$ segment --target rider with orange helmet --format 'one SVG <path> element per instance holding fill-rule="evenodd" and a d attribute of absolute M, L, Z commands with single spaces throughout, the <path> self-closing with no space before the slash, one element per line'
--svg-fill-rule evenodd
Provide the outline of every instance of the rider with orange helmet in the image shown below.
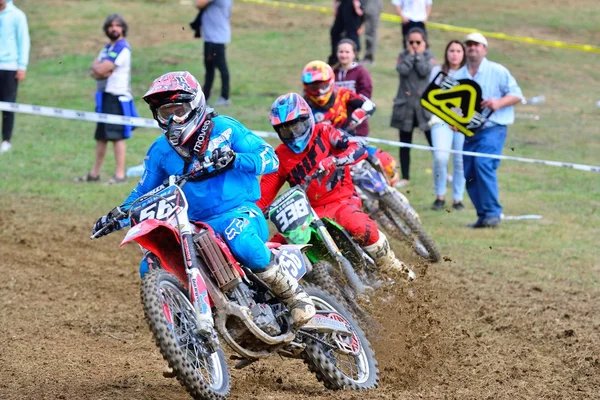
<path fill-rule="evenodd" d="M 304 87 L 304 97 L 311 108 L 316 121 L 330 123 L 335 127 L 343 129 L 354 135 L 354 127 L 358 125 L 375 112 L 375 104 L 369 99 L 364 96 L 355 93 L 348 89 L 335 86 L 335 76 L 332 68 L 324 62 L 316 60 L 308 63 L 304 68 L 302 74 L 302 80 Z"/>
<path fill-rule="evenodd" d="M 343 129 L 355 136 L 354 128 L 371 116 L 375 111 L 375 104 L 365 96 L 343 87 L 335 86 L 335 75 L 333 69 L 325 62 L 316 60 L 309 63 L 303 68 L 302 79 L 304 86 L 304 97 L 311 108 L 316 121 L 331 124 L 335 127 Z M 390 184 L 395 185 L 399 180 L 397 169 L 397 164 L 394 158 L 385 151 L 377 148 L 368 146 L 367 150 L 370 156 L 374 156 L 380 162 L 390 181 Z"/>

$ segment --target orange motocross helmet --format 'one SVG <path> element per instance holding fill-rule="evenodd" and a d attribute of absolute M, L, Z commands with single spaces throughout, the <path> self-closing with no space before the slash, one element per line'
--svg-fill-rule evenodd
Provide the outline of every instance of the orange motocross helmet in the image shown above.
<path fill-rule="evenodd" d="M 330 99 L 334 91 L 335 76 L 332 68 L 326 63 L 322 61 L 315 60 L 308 63 L 304 68 L 302 74 L 302 81 L 304 86 L 304 90 L 310 101 L 316 105 L 322 107 L 326 105 Z"/>

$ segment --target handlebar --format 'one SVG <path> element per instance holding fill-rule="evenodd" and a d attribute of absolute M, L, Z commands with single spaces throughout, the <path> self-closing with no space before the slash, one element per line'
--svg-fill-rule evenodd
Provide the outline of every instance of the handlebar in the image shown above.
<path fill-rule="evenodd" d="M 214 169 L 213 171 L 207 172 L 210 167 L 216 165 L 209 159 L 207 157 L 198 169 L 194 169 L 188 173 L 181 175 L 172 175 L 159 186 L 139 197 L 128 207 L 127 211 L 125 211 L 119 206 L 112 209 L 106 216 L 111 219 L 111 222 L 106 225 L 96 233 L 90 236 L 90 239 L 95 239 L 107 230 L 113 228 L 122 220 L 129 217 L 129 211 L 135 203 L 141 201 L 150 197 L 172 185 L 182 186 L 192 179 L 196 181 L 207 179 L 219 173 L 221 169 Z"/>

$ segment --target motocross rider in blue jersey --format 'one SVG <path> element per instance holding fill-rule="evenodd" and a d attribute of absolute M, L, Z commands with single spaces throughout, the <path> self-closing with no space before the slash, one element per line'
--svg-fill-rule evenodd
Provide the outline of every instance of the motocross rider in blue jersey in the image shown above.
<path fill-rule="evenodd" d="M 226 242 L 237 259 L 257 274 L 288 307 L 297 326 L 305 324 L 315 313 L 314 304 L 295 279 L 273 259 L 265 243 L 268 238 L 268 227 L 261 211 L 254 203 L 260 198 L 260 188 L 256 176 L 271 173 L 277 170 L 279 163 L 272 147 L 236 120 L 226 116 L 219 116 L 206 105 L 205 97 L 196 78 L 188 72 L 171 72 L 157 78 L 143 98 L 149 105 L 155 119 L 164 132 L 151 146 L 145 158 L 145 170 L 138 184 L 120 207 L 125 211 L 136 199 L 162 184 L 171 175 L 181 175 L 195 169 L 207 158 L 214 163 L 218 173 L 204 180 L 190 180 L 182 189 L 189 203 L 189 218 L 209 224 Z M 94 234 L 113 222 L 110 216 L 104 216 L 97 221 L 93 230 Z M 114 227 L 103 232 L 105 234 L 128 225 L 129 221 L 126 217 Z M 140 270 L 142 277 L 148 268 L 143 260 Z"/>

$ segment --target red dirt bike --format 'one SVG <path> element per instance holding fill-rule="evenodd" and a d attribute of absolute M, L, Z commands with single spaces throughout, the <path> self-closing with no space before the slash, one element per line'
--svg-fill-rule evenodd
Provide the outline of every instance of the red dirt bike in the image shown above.
<path fill-rule="evenodd" d="M 314 286 L 305 283 L 304 288 L 315 304 L 318 313 L 304 326 L 295 329 L 288 309 L 252 271 L 236 261 L 225 242 L 206 224 L 189 221 L 187 211 L 188 205 L 181 187 L 190 180 L 207 178 L 212 163 L 205 163 L 201 169 L 182 176 L 171 176 L 168 182 L 136 200 L 125 215 L 117 206 L 110 214 L 115 220 L 130 218 L 131 228 L 120 245 L 134 241 L 159 260 L 158 265 L 144 275 L 141 285 L 141 298 L 146 319 L 163 356 L 173 370 L 173 373 L 194 399 L 224 399 L 230 391 L 230 378 L 219 336 L 238 354 L 236 368 L 242 368 L 262 358 L 278 354 L 285 357 L 302 359 L 327 389 L 351 388 L 356 390 L 377 388 L 379 379 L 379 372 L 371 345 L 358 325 L 348 312 L 331 296 Z M 300 279 L 311 270 L 312 266 L 302 251 L 302 246 L 273 244 L 269 246 L 279 261 L 295 278 Z"/>

